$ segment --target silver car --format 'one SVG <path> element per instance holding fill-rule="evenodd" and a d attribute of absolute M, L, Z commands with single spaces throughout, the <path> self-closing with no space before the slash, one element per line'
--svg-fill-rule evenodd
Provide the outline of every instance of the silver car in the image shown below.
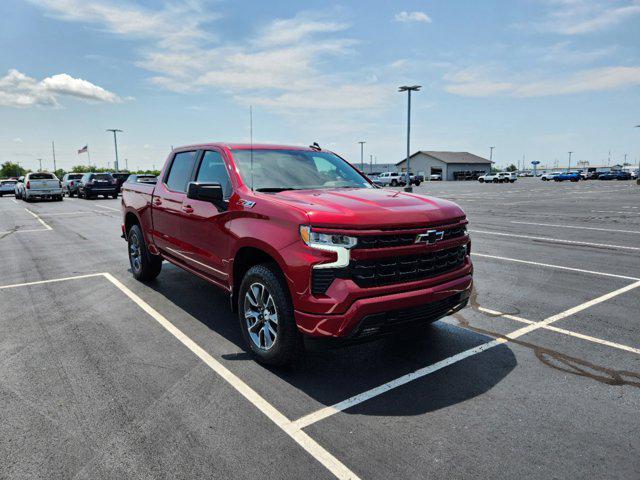
<path fill-rule="evenodd" d="M 1 180 L 0 183 L 0 198 L 4 195 L 14 195 L 15 193 L 15 188 L 17 181 L 18 180 Z"/>
<path fill-rule="evenodd" d="M 55 200 L 61 201 L 63 197 L 62 192 L 62 186 L 60 181 L 54 174 L 46 172 L 33 172 L 26 175 L 22 183 L 23 185 L 20 189 L 20 197 L 27 202 L 39 197 L 41 199 L 49 197 Z M 16 191 L 18 191 L 18 187 L 16 187 Z"/>

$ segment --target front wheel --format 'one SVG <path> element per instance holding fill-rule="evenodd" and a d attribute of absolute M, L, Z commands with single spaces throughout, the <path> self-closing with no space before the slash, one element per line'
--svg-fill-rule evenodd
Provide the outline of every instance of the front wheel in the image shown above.
<path fill-rule="evenodd" d="M 128 252 L 132 274 L 138 281 L 149 281 L 155 279 L 161 271 L 162 265 L 162 258 L 158 255 L 152 255 L 148 250 L 141 230 L 138 225 L 133 225 L 129 230 L 127 237 L 128 245 Z"/>
<path fill-rule="evenodd" d="M 243 336 L 252 354 L 259 362 L 270 365 L 280 366 L 290 363 L 301 349 L 302 340 L 294 319 L 293 306 L 285 281 L 277 266 L 269 264 L 260 264 L 250 268 L 244 276 L 238 295 L 238 313 Z"/>
<path fill-rule="evenodd" d="M 390 185 L 394 187 L 398 185 L 398 183 L 395 179 L 391 181 L 390 184 Z"/>
<path fill-rule="evenodd" d="M 484 183 L 485 180 L 482 178 L 480 178 L 478 179 L 479 183 Z"/>
<path fill-rule="evenodd" d="M 419 186 L 421 183 L 421 181 L 419 180 L 417 180 L 414 182 L 415 186 Z"/>

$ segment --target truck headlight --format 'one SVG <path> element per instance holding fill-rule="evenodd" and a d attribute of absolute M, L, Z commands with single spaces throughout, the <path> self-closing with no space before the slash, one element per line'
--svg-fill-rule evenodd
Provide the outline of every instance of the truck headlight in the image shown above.
<path fill-rule="evenodd" d="M 338 247 L 349 249 L 353 248 L 357 243 L 357 238 L 339 234 L 331 234 L 316 232 L 310 226 L 304 225 L 300 227 L 300 234 L 303 241 L 310 247 L 324 249 L 323 247 L 329 246 Z"/>
<path fill-rule="evenodd" d="M 314 232 L 310 226 L 304 225 L 300 227 L 300 235 L 305 244 L 312 248 L 325 251 L 337 253 L 336 260 L 332 262 L 316 264 L 312 267 L 315 269 L 338 268 L 343 268 L 348 266 L 350 261 L 350 254 L 349 250 L 357 244 L 357 238 L 339 234 L 327 234 L 318 232 Z"/>

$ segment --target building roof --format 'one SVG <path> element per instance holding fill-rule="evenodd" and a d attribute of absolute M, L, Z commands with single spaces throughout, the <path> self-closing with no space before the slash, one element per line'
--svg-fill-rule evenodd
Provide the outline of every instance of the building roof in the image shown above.
<path fill-rule="evenodd" d="M 409 157 L 412 158 L 419 154 L 424 154 L 448 164 L 483 164 L 494 163 L 488 159 L 466 152 L 431 151 L 418 151 L 414 153 Z M 395 164 L 397 165 L 407 160 L 403 159 Z"/>

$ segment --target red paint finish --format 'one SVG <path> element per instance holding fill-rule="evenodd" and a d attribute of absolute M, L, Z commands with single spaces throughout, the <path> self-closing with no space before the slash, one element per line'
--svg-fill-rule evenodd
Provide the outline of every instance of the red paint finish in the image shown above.
<path fill-rule="evenodd" d="M 257 249 L 277 263 L 286 279 L 294 306 L 297 325 L 303 333 L 313 336 L 343 337 L 349 335 L 363 316 L 399 308 L 408 308 L 440 300 L 452 295 L 469 292 L 472 286 L 472 265 L 468 254 L 462 266 L 453 271 L 427 279 L 362 289 L 353 280 L 336 278 L 324 294 L 311 294 L 311 277 L 314 265 L 336 260 L 336 254 L 311 248 L 301 240 L 298 228 L 302 225 L 310 225 L 318 230 L 354 236 L 412 234 L 423 233 L 430 228 L 444 229 L 464 226 L 467 222 L 463 211 L 454 203 L 428 196 L 378 188 L 301 190 L 272 193 L 254 192 L 245 184 L 233 159 L 232 150 L 250 149 L 249 145 L 216 144 L 193 145 L 176 149 L 169 155 L 156 185 L 125 183 L 122 188 L 123 228 L 132 220 L 139 223 L 151 252 L 160 254 L 167 260 L 233 293 L 241 279 L 234 279 L 234 260 L 247 248 Z M 225 210 L 211 203 L 187 198 L 186 193 L 170 191 L 165 182 L 167 170 L 175 154 L 189 151 L 200 152 L 191 180 L 195 180 L 202 151 L 218 151 L 222 156 L 233 189 Z M 399 247 L 350 250 L 352 261 L 420 254 L 465 245 L 470 249 L 470 240 L 466 234 L 430 245 L 418 243 Z M 276 145 L 254 145 L 255 150 L 311 150 L 306 148 Z"/>

